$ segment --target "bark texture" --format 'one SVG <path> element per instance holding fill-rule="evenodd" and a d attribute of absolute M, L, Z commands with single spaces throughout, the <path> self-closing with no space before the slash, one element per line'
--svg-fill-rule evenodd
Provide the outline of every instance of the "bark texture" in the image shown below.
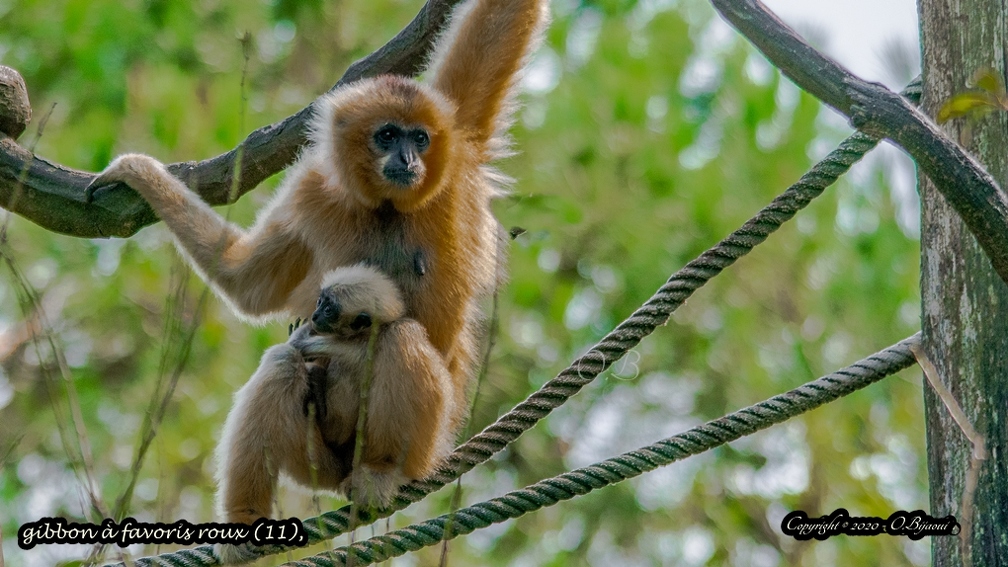
<path fill-rule="evenodd" d="M 971 515 L 972 533 L 966 548 L 969 557 L 962 557 L 958 537 L 937 537 L 932 540 L 933 565 L 1008 566 L 1008 397 L 1008 286 L 996 275 L 976 240 L 929 179 L 919 174 L 919 188 L 922 200 L 921 271 L 923 345 L 939 374 L 979 433 L 985 437 L 989 458 L 982 463 Z M 966 90 L 971 79 L 979 69 L 991 68 L 1005 80 L 1008 49 L 1008 3 L 1004 0 L 919 0 L 923 62 L 922 110 L 932 118 L 951 95 Z M 952 514 L 964 525 L 963 492 L 972 447 L 930 386 L 924 387 L 931 511 L 934 518 Z M 945 125 L 944 129 L 975 155 L 1002 188 L 1008 181 L 1008 112 L 995 112 L 971 124 L 962 118 Z"/>

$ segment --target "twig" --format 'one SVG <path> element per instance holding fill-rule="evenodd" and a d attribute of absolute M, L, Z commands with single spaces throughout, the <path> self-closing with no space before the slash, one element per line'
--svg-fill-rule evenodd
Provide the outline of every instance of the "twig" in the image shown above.
<path fill-rule="evenodd" d="M 350 523 L 355 526 L 350 538 L 351 545 L 353 542 L 358 519 L 360 494 L 353 494 L 353 476 L 360 473 L 361 460 L 364 449 L 364 443 L 369 392 L 373 378 L 375 353 L 380 324 L 374 324 L 368 340 L 367 347 L 364 375 L 361 382 L 358 415 L 354 453 L 352 458 L 351 477 L 351 502 Z M 347 562 L 348 567 L 352 567 L 355 556 L 351 553 Z"/>
<path fill-rule="evenodd" d="M 914 343 L 910 348 L 929 383 L 943 403 L 957 425 L 972 445 L 969 467 L 965 478 L 961 506 L 960 552 L 964 567 L 972 567 L 971 547 L 973 506 L 981 465 L 988 457 L 984 435 L 977 432 L 950 391 L 941 381 L 939 372 L 927 355 L 921 343 Z"/>

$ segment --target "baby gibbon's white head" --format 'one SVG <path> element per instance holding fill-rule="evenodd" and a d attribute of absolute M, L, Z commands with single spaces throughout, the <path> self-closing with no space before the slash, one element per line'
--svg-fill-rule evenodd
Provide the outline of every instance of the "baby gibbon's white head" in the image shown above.
<path fill-rule="evenodd" d="M 351 266 L 338 268 L 327 273 L 323 277 L 319 303 L 320 307 L 326 300 L 334 303 L 338 309 L 340 319 L 349 324 L 360 314 L 367 314 L 376 325 L 391 322 L 404 317 L 405 307 L 398 285 L 376 268 L 361 263 Z M 330 325 L 341 325 L 345 323 L 332 321 Z"/>

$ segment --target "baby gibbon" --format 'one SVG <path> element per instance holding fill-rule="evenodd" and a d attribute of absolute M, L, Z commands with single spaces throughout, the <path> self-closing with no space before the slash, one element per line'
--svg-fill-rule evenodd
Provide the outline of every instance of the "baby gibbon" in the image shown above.
<path fill-rule="evenodd" d="M 404 318 L 404 305 L 395 283 L 372 267 L 359 265 L 334 270 L 323 278 L 324 285 L 311 321 L 295 330 L 286 343 L 268 348 L 257 371 L 236 394 L 218 446 L 218 514 L 222 521 L 248 523 L 270 515 L 278 474 L 284 472 L 300 485 L 342 491 L 364 506 L 387 506 L 401 484 L 428 476 L 452 448 L 454 436 L 451 418 L 454 400 L 451 379 L 439 354 L 428 341 L 424 328 L 412 319 Z M 362 387 L 368 362 L 368 340 L 376 332 L 362 453 L 358 470 L 351 470 Z M 311 382 L 321 383 L 324 400 L 313 422 L 304 408 L 313 397 Z"/>
<path fill-rule="evenodd" d="M 452 419 L 456 426 L 466 418 L 466 384 L 474 372 L 478 349 L 479 303 L 497 284 L 504 231 L 490 212 L 490 199 L 500 194 L 509 180 L 488 164 L 509 153 L 507 130 L 513 119 L 519 72 L 541 36 L 547 20 L 547 0 L 470 0 L 457 7 L 448 31 L 440 38 L 423 82 L 389 75 L 363 79 L 335 90 L 316 101 L 309 145 L 289 171 L 277 194 L 248 231 L 226 221 L 154 159 L 137 153 L 119 156 L 89 187 L 85 196 L 89 201 L 97 188 L 123 182 L 141 194 L 173 233 L 182 253 L 238 315 L 256 320 L 269 316 L 304 317 L 312 311 L 323 275 L 336 267 L 367 263 L 391 277 L 403 294 L 406 315 L 422 324 L 430 343 L 443 357 L 451 375 Z M 289 345 L 269 355 L 283 361 L 291 356 Z"/>

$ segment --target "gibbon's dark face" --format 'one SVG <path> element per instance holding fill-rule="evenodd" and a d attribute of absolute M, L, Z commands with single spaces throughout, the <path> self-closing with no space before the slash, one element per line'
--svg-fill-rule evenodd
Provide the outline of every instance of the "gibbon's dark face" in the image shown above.
<path fill-rule="evenodd" d="M 424 128 L 415 127 L 409 128 L 392 123 L 388 123 L 379 127 L 373 134 L 373 143 L 381 154 L 382 174 L 389 182 L 404 188 L 412 186 L 417 180 L 422 179 L 425 171 L 423 156 L 430 145 L 430 136 Z"/>
<path fill-rule="evenodd" d="M 364 79 L 336 90 L 323 101 L 314 134 L 324 158 L 332 165 L 332 183 L 356 198 L 367 209 L 376 209 L 389 201 L 398 212 L 406 213 L 418 210 L 450 183 L 465 161 L 464 149 L 466 142 L 465 133 L 455 131 L 455 105 L 433 87 L 399 76 L 384 75 L 374 78 Z"/>
<path fill-rule="evenodd" d="M 332 334 L 342 338 L 349 338 L 363 334 L 369 331 L 372 325 L 372 316 L 366 312 L 352 313 L 345 313 L 340 301 L 335 294 L 323 292 L 318 299 L 317 306 L 311 318 L 314 331 L 319 334 Z"/>

